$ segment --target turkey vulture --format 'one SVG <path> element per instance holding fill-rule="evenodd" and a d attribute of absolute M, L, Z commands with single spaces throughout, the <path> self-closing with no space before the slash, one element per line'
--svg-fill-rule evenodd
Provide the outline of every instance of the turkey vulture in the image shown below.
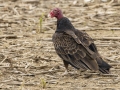
<path fill-rule="evenodd" d="M 93 39 L 86 33 L 75 28 L 71 23 L 69 19 L 63 16 L 62 11 L 58 8 L 56 8 L 52 10 L 49 15 L 52 17 L 56 17 L 57 19 L 57 27 L 55 32 L 52 38 L 52 39 L 56 52 L 58 55 L 63 61 L 64 65 L 67 71 L 69 64 L 75 68 L 77 69 L 84 70 L 100 71 L 101 72 L 104 74 L 109 74 L 109 69 L 110 71 L 111 66 L 103 60 L 98 52 L 98 51 L 95 44 L 94 43 Z"/>

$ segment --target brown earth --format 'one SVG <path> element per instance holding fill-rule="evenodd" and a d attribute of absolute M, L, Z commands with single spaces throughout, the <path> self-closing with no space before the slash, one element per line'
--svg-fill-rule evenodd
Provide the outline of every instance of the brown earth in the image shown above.
<path fill-rule="evenodd" d="M 110 3 L 112 2 L 107 3 L 93 4 L 83 6 L 77 1 L 68 0 L 70 1 L 64 0 L 54 0 L 56 1 L 48 0 L 45 1 L 43 0 L 0 0 L 0 58 L 0 90 L 120 90 L 120 32 L 120 4 L 116 3 Z M 94 39 L 100 53 L 103 58 L 107 62 L 112 66 L 110 75 L 101 75 L 97 73 L 93 73 L 90 77 L 85 78 L 77 74 L 76 70 L 70 66 L 70 74 L 66 76 L 62 76 L 65 70 L 62 61 L 55 52 L 53 45 L 51 41 L 52 35 L 54 33 L 56 24 L 56 19 L 47 18 L 47 15 L 52 8 L 57 7 L 62 9 L 64 14 L 69 18 L 76 28 L 81 29 L 79 30 L 84 30 Z M 90 72 L 86 72 L 87 74 L 91 74 Z"/>

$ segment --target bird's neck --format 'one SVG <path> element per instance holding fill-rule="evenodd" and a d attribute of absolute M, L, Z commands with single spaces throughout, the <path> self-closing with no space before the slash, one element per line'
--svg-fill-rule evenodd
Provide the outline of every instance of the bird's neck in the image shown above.
<path fill-rule="evenodd" d="M 68 18 L 64 17 L 63 17 L 57 20 L 57 31 L 60 31 L 69 30 L 67 29 L 71 30 L 75 30 L 74 26 L 73 26 Z"/>

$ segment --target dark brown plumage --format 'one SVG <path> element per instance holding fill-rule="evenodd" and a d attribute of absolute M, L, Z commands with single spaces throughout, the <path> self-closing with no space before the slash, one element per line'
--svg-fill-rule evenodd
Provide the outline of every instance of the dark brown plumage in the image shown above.
<path fill-rule="evenodd" d="M 98 70 L 103 73 L 106 74 L 108 74 L 111 67 L 110 65 L 103 60 L 99 54 L 92 38 L 86 33 L 82 31 L 75 29 L 74 27 L 69 20 L 69 19 L 63 16 L 61 10 L 57 8 L 54 8 L 50 13 L 51 17 L 56 17 L 57 19 L 57 28 L 52 38 L 53 43 L 57 54 L 58 54 L 60 58 L 62 58 L 64 64 L 67 70 L 69 64 L 76 68 L 77 69 L 87 70 L 87 69 L 96 71 Z"/>

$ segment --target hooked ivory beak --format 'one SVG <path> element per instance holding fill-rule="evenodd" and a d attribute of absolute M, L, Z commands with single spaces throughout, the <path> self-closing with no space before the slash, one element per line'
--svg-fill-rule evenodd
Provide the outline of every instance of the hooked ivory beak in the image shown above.
<path fill-rule="evenodd" d="M 48 14 L 48 18 L 52 17 L 50 16 L 52 15 Z"/>

